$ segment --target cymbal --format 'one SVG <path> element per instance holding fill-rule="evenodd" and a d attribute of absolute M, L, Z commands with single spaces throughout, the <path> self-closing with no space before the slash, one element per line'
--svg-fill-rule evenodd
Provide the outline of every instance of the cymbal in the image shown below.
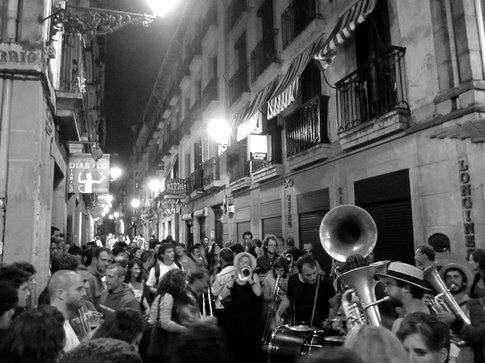
<path fill-rule="evenodd" d="M 288 328 L 293 331 L 302 332 L 309 332 L 314 330 L 313 328 L 305 325 L 298 325 L 296 326 L 289 326 Z"/>
<path fill-rule="evenodd" d="M 324 337 L 324 340 L 328 342 L 340 343 L 344 343 L 346 337 L 342 335 L 337 335 L 335 336 L 330 336 Z"/>
<path fill-rule="evenodd" d="M 345 317 L 337 317 L 335 318 L 329 319 L 325 319 L 325 321 L 330 323 L 337 322 L 345 321 L 348 319 Z"/>

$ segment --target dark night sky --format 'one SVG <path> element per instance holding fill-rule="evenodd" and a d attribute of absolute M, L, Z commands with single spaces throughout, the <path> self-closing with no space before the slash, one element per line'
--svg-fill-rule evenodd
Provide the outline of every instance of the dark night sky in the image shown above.
<path fill-rule="evenodd" d="M 157 19 L 148 27 L 129 25 L 108 36 L 106 62 L 105 98 L 106 128 L 106 138 L 105 153 L 118 154 L 112 156 L 112 165 L 117 164 L 125 167 L 131 149 L 130 146 L 135 134 L 132 130 L 137 128 L 140 124 L 142 115 L 151 93 L 169 40 L 171 36 L 171 29 L 174 29 L 178 14 L 176 10 L 165 18 Z M 108 0 L 106 8 L 139 13 L 148 13 L 145 0 Z"/>

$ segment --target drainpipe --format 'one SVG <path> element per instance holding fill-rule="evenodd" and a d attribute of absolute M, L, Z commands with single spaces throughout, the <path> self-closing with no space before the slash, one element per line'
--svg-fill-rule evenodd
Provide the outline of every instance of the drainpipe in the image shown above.
<path fill-rule="evenodd" d="M 2 74 L 3 82 L 0 115 L 0 204 L 0 263 L 3 263 L 6 222 L 7 198 L 8 172 L 8 152 L 10 127 L 13 81 L 13 76 Z M 7 7 L 7 20 L 6 33 L 2 38 L 2 42 L 9 43 L 17 42 L 17 28 L 19 5 L 19 0 L 8 0 Z"/>

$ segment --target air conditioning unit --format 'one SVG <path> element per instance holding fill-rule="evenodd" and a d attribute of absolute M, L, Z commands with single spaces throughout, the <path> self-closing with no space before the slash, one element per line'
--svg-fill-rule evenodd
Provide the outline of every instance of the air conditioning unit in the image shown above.
<path fill-rule="evenodd" d="M 229 205 L 228 208 L 228 213 L 234 213 L 235 211 L 235 206 L 233 205 Z"/>

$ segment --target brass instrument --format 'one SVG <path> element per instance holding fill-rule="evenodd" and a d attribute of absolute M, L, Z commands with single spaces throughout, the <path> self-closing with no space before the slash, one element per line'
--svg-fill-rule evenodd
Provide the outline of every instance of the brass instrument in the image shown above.
<path fill-rule="evenodd" d="M 284 257 L 289 264 L 291 265 L 293 262 L 293 258 L 294 258 L 292 254 L 290 253 L 286 253 Z"/>
<path fill-rule="evenodd" d="M 359 254 L 364 257 L 368 256 L 373 250 L 377 241 L 377 227 L 371 216 L 362 208 L 352 205 L 341 205 L 330 210 L 324 217 L 321 223 L 319 233 L 322 246 L 329 255 L 336 260 L 344 262 L 349 256 Z M 377 306 L 382 300 L 377 301 L 374 290 L 375 282 L 373 278 L 376 272 L 383 269 L 386 262 L 382 262 L 354 269 L 341 275 L 340 279 L 345 285 L 351 287 L 342 294 L 342 307 L 347 319 L 348 331 L 360 324 L 380 325 L 380 314 Z M 355 292 L 360 302 L 353 302 L 351 297 Z"/>
<path fill-rule="evenodd" d="M 210 287 L 203 291 L 202 292 L 202 316 L 214 316 L 213 311 L 211 294 L 210 289 Z M 207 303 L 209 306 L 209 315 L 207 315 L 206 308 L 206 295 L 207 297 Z"/>
<path fill-rule="evenodd" d="M 243 266 L 238 274 L 238 278 L 242 281 L 247 281 L 252 277 L 253 273 L 253 269 L 249 266 Z"/>

